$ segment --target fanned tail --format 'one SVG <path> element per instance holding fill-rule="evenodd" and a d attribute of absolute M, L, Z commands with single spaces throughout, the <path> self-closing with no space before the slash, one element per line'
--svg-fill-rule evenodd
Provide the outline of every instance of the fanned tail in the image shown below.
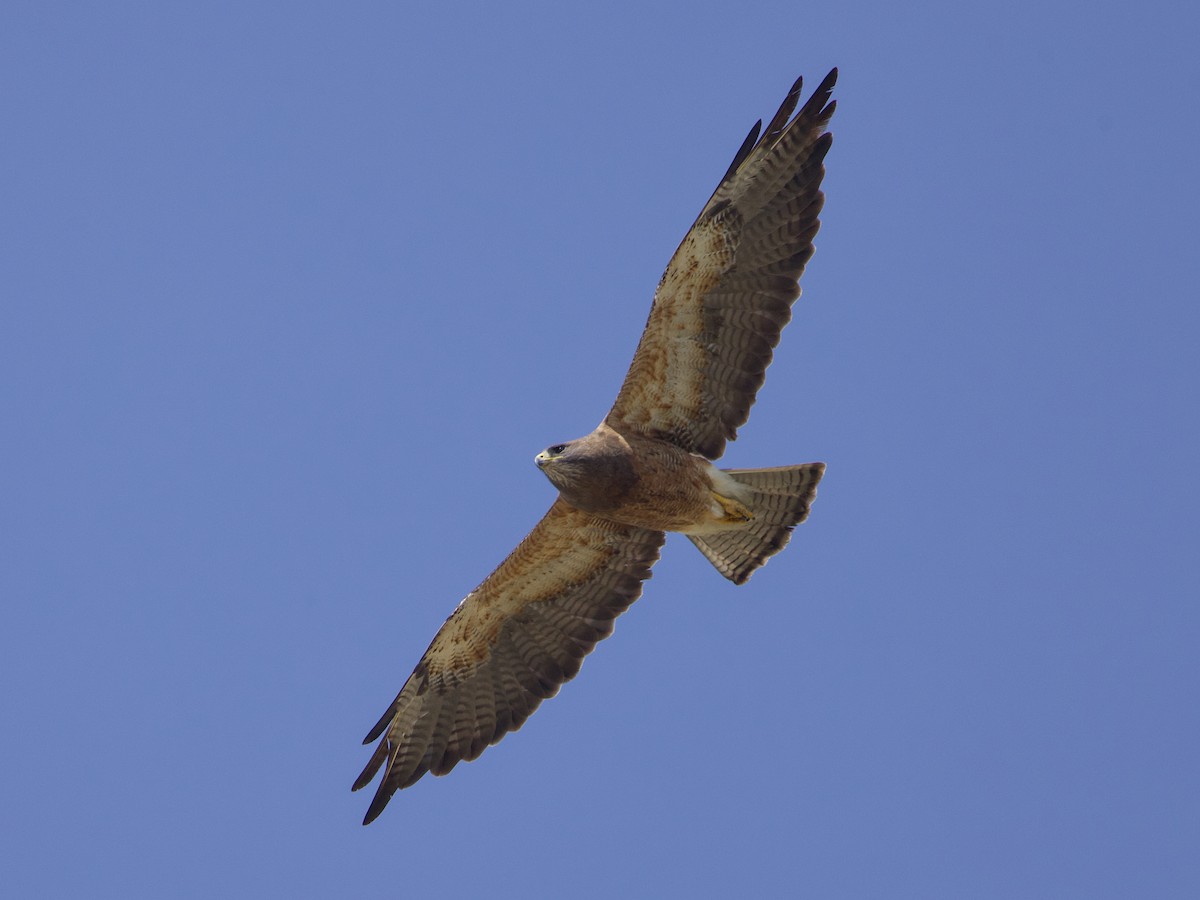
<path fill-rule="evenodd" d="M 688 534 L 689 538 L 725 577 L 737 584 L 743 584 L 753 572 L 787 544 L 794 526 L 804 521 L 816 494 L 816 488 L 825 470 L 825 463 L 810 463 L 801 465 L 759 469 L 723 470 L 750 491 L 750 497 L 742 498 L 755 516 L 744 526 L 699 534 Z"/>

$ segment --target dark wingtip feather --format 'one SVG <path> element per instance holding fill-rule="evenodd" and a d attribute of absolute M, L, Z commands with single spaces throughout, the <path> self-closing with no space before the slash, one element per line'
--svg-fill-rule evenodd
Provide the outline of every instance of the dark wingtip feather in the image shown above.
<path fill-rule="evenodd" d="M 357 791 L 364 787 L 374 778 L 386 759 L 388 751 L 387 742 L 381 742 L 351 788 L 352 792 Z"/>
<path fill-rule="evenodd" d="M 838 70 L 835 66 L 825 77 L 809 99 L 802 110 L 801 115 L 810 115 L 827 120 L 832 114 L 836 106 L 830 102 L 833 89 L 836 84 L 838 76 Z"/>
<path fill-rule="evenodd" d="M 769 142 L 782 132 L 796 107 L 803 88 L 803 76 L 796 79 L 781 105 L 763 135 L 763 143 Z"/>
<path fill-rule="evenodd" d="M 390 766 L 380 783 L 362 822 L 365 827 L 378 818 L 393 796 L 397 791 L 409 786 L 421 778 L 426 773 L 427 769 L 424 765 L 418 765 L 414 774 L 404 781 L 399 781 L 394 770 Z"/>
<path fill-rule="evenodd" d="M 382 793 L 383 786 L 381 785 L 380 792 L 376 794 L 362 822 L 363 826 L 369 825 L 380 815 L 390 799 L 391 793 L 384 795 Z"/>
<path fill-rule="evenodd" d="M 762 124 L 761 118 L 754 125 L 743 142 L 719 184 L 723 184 L 731 178 L 757 144 Z"/>
<path fill-rule="evenodd" d="M 395 712 L 395 705 L 393 703 L 361 742 L 365 745 L 370 744 L 379 738 L 393 719 Z"/>
<path fill-rule="evenodd" d="M 814 144 L 811 156 L 811 164 L 815 166 L 821 164 L 824 160 L 833 142 L 833 135 L 827 131 L 821 135 Z"/>
<path fill-rule="evenodd" d="M 835 66 L 825 77 L 794 119 L 792 117 L 803 91 L 803 76 L 796 79 L 778 110 L 764 131 L 761 118 L 749 132 L 717 186 L 715 193 L 732 179 L 746 160 L 758 147 L 772 143 L 789 127 L 789 123 L 804 118 L 815 118 L 826 123 L 836 108 L 836 102 L 830 102 L 831 94 L 837 80 L 838 71 Z"/>

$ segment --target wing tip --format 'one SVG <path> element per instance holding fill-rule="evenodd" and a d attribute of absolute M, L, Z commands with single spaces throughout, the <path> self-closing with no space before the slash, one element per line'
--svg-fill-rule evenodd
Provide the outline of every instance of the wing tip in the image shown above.
<path fill-rule="evenodd" d="M 367 826 L 377 819 L 387 805 L 391 795 L 390 794 L 381 801 L 380 800 L 378 794 L 372 802 L 362 821 L 362 826 Z"/>
<path fill-rule="evenodd" d="M 759 137 L 762 127 L 762 121 L 760 118 L 750 130 L 719 183 L 717 188 L 730 180 L 759 142 Z"/>
<path fill-rule="evenodd" d="M 827 122 L 832 116 L 836 108 L 836 101 L 831 100 L 833 90 L 837 83 L 839 71 L 835 65 L 817 87 L 802 111 L 801 115 L 810 114 L 822 122 Z"/>

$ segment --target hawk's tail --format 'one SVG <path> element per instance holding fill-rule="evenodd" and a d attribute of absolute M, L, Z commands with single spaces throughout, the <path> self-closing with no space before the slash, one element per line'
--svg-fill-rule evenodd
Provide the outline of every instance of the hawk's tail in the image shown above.
<path fill-rule="evenodd" d="M 759 469 L 723 470 L 740 484 L 749 489 L 748 496 L 740 497 L 753 513 L 753 518 L 743 526 L 701 534 L 688 534 L 689 538 L 725 577 L 738 584 L 744 583 L 752 573 L 786 545 L 794 526 L 804 521 L 816 494 L 816 488 L 825 470 L 824 463 L 811 463 L 801 465 Z"/>

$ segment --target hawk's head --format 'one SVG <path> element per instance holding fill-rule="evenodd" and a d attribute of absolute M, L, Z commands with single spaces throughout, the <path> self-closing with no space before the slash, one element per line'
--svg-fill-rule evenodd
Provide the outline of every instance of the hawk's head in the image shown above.
<path fill-rule="evenodd" d="M 621 500 L 636 479 L 627 444 L 599 431 L 586 437 L 548 447 L 536 455 L 535 462 L 568 503 L 582 510 L 593 512 L 603 512 Z"/>
<path fill-rule="evenodd" d="M 571 442 L 556 444 L 546 448 L 535 456 L 535 462 L 552 483 L 561 490 L 568 485 L 587 479 L 589 464 L 589 455 L 586 447 L 578 446 L 585 443 L 582 439 Z"/>

